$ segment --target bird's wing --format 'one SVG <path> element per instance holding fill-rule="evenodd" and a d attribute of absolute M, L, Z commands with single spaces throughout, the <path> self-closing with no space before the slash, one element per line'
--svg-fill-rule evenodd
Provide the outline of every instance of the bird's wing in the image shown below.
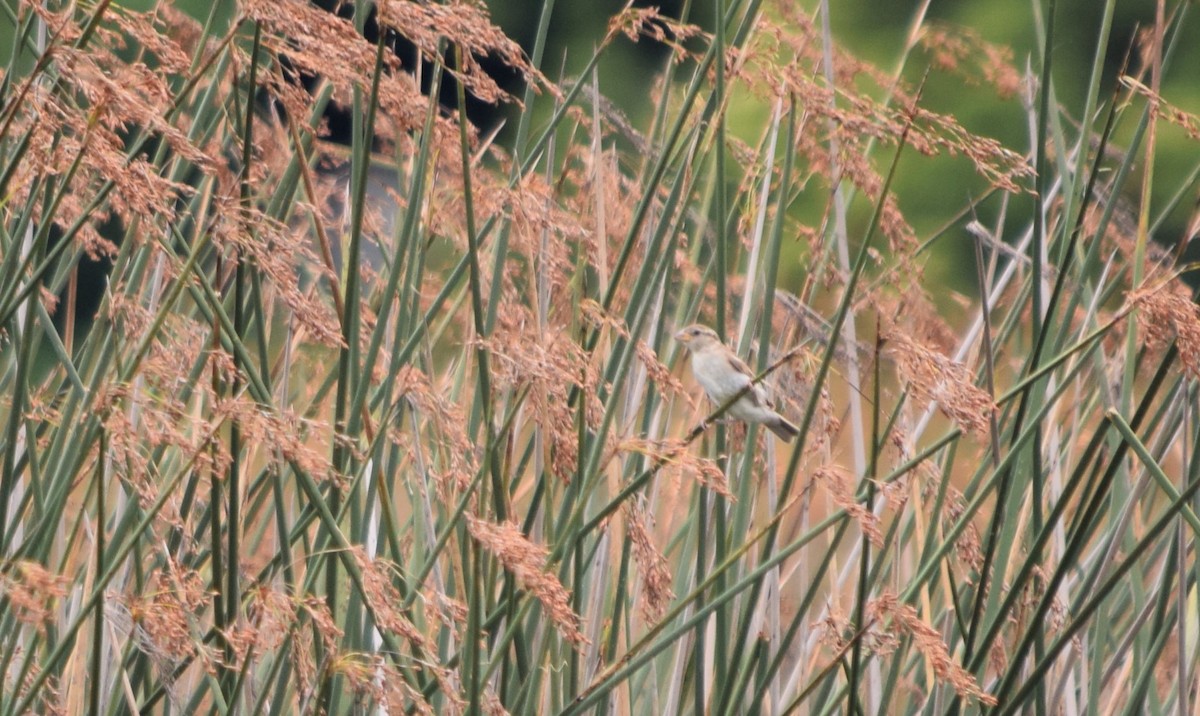
<path fill-rule="evenodd" d="M 774 408 L 773 403 L 762 383 L 759 383 L 754 385 L 747 395 L 753 404 L 760 407 Z M 734 354 L 730 353 L 727 357 L 729 364 L 733 370 L 745 376 L 750 380 L 754 378 L 755 374 L 744 361 Z"/>
<path fill-rule="evenodd" d="M 752 379 L 755 376 L 753 372 L 746 363 L 733 353 L 729 353 L 726 357 L 730 366 L 733 370 L 746 376 Z"/>

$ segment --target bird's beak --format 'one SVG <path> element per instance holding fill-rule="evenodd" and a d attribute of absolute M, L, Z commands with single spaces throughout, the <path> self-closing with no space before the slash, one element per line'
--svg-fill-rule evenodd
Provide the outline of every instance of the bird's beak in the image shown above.
<path fill-rule="evenodd" d="M 689 344 L 689 340 L 686 334 L 686 330 L 680 330 L 673 336 L 675 340 L 685 345 Z"/>

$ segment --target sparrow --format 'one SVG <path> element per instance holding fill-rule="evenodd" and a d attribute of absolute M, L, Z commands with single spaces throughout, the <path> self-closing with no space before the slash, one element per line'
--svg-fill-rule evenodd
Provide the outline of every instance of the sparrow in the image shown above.
<path fill-rule="evenodd" d="M 678 331 L 674 336 L 691 354 L 692 373 L 711 401 L 720 407 L 752 383 L 755 374 L 730 348 L 723 344 L 715 332 L 706 326 L 695 324 Z M 728 409 L 728 414 L 747 423 L 763 424 L 785 442 L 790 442 L 798 433 L 796 426 L 777 413 L 765 387 L 760 383 L 755 384 Z"/>

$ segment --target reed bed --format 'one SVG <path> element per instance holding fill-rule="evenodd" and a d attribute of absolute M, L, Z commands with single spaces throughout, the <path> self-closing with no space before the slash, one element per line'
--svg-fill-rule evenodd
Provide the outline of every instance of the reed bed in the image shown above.
<path fill-rule="evenodd" d="M 0 82 L 0 713 L 406 713 L 623 714 L 1196 713 L 1200 319 L 1181 257 L 1190 235 L 1164 236 L 1163 223 L 1194 197 L 1200 163 L 1162 200 L 1152 201 L 1160 131 L 1196 133 L 1200 123 L 1160 94 L 1175 48 L 1186 42 L 1188 3 L 1163 4 L 1115 85 L 1102 80 L 1115 0 L 1106 0 L 1081 107 L 1055 101 L 1055 0 L 1032 15 L 1040 49 L 1026 66 L 971 32 L 913 18 L 909 41 L 887 71 L 853 57 L 831 35 L 828 4 L 717 0 L 702 16 L 628 7 L 615 15 L 578 77 L 552 76 L 542 58 L 555 2 L 545 0 L 534 45 L 523 51 L 476 4 L 348 3 L 338 16 L 299 0 L 219 2 L 199 21 L 164 1 L 141 13 L 111 2 L 4 2 L 0 11 L 14 38 Z M 724 422 L 693 382 L 672 333 L 693 321 L 710 325 L 757 370 L 801 435 L 788 445 L 755 426 Z M 1026 108 L 1027 144 L 1008 148 L 923 103 L 922 74 L 960 72 Z M 929 156 L 956 157 L 986 189 L 973 198 L 944 187 L 958 217 L 934 233 L 913 228 L 891 188 L 897 177 L 925 172 Z M 631 121 L 603 98 L 602 57 L 629 41 L 661 44 L 666 59 L 642 79 L 652 111 Z M 958 300 L 925 277 L 930 258 L 953 244 L 968 245 L 978 297 Z M 514 120 L 502 142 L 466 121 L 468 100 L 507 104 Z M 94 316 L 77 312 L 81 267 L 101 265 L 107 282 Z M 352 118 L 349 145 L 329 143 L 324 119 L 331 106 Z M 482 59 L 503 62 L 522 83 L 514 95 L 483 72 Z"/>

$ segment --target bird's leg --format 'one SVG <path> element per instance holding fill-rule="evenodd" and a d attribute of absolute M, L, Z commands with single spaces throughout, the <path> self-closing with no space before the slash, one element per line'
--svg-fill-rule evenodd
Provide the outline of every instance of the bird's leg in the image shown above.
<path fill-rule="evenodd" d="M 702 419 L 692 431 L 694 435 L 699 435 L 708 430 L 711 425 L 729 425 L 736 424 L 739 420 L 723 416 L 713 420 Z"/>

